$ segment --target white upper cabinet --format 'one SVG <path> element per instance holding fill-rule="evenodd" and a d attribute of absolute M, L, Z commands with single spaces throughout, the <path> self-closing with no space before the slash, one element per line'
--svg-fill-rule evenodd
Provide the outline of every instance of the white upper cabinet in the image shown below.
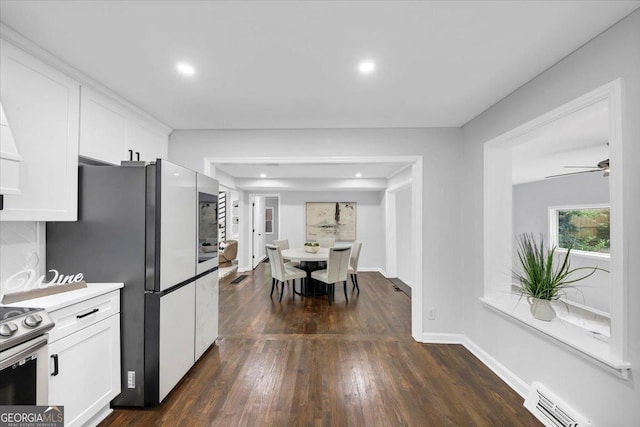
<path fill-rule="evenodd" d="M 125 159 L 127 131 L 127 110 L 119 104 L 110 100 L 89 88 L 83 86 L 81 90 L 81 117 L 79 154 L 84 157 L 113 164 L 120 164 L 120 161 Z"/>
<path fill-rule="evenodd" d="M 133 153 L 133 160 L 138 160 L 149 162 L 154 161 L 159 158 L 164 159 L 166 156 L 168 142 L 168 138 L 167 134 L 152 129 L 138 120 L 130 120 L 127 129 L 127 149 Z M 127 159 L 129 159 L 130 152 L 127 150 Z"/>
<path fill-rule="evenodd" d="M 4 208 L 0 213 L 0 221 L 71 221 L 77 219 L 77 181 L 80 90 L 79 83 L 33 57 L 4 40 L 0 40 L 0 97 L 20 155 L 20 194 L 8 194 L 4 196 Z"/>
<path fill-rule="evenodd" d="M 83 85 L 81 100 L 80 156 L 106 163 L 118 165 L 124 160 L 132 160 L 153 161 L 159 158 L 165 158 L 167 150 L 168 138 L 167 132 L 159 126 L 155 125 L 140 118 L 135 112 L 106 96 Z"/>

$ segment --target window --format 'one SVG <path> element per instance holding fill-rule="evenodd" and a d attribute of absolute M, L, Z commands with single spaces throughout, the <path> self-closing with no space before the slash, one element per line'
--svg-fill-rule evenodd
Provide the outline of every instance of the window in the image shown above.
<path fill-rule="evenodd" d="M 608 206 L 596 205 L 561 207 L 550 208 L 551 244 L 563 249 L 572 249 L 575 253 L 584 252 L 608 256 L 610 252 L 610 210 Z"/>
<path fill-rule="evenodd" d="M 268 234 L 273 234 L 273 209 L 272 207 L 268 207 L 266 208 L 265 209 L 265 233 Z"/>
<path fill-rule="evenodd" d="M 219 192 L 218 203 L 218 212 L 219 242 L 226 240 L 226 192 Z"/>

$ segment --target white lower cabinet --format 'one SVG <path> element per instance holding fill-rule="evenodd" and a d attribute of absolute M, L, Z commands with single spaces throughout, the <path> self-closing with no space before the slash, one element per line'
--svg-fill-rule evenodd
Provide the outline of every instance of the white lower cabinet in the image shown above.
<path fill-rule="evenodd" d="M 120 335 L 119 290 L 109 294 L 66 307 L 58 311 L 50 312 L 57 325 L 50 335 L 49 350 L 49 405 L 64 406 L 65 426 L 95 426 L 110 412 L 110 401 L 121 392 L 120 367 Z"/>

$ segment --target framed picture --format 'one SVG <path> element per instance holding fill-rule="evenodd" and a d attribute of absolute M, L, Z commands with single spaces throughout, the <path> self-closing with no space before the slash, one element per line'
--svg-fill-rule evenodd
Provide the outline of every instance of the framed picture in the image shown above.
<path fill-rule="evenodd" d="M 356 221 L 357 215 L 355 202 L 306 202 L 306 240 L 315 240 L 319 238 L 325 238 L 332 237 L 339 241 L 356 241 Z"/>

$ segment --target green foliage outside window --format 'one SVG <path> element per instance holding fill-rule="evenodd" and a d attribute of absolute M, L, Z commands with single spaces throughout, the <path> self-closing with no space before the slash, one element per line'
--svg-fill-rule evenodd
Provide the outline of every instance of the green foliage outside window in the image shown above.
<path fill-rule="evenodd" d="M 609 208 L 600 208 L 596 209 L 558 210 L 558 246 L 561 248 L 571 248 L 576 250 L 605 253 L 610 253 L 610 216 Z"/>

